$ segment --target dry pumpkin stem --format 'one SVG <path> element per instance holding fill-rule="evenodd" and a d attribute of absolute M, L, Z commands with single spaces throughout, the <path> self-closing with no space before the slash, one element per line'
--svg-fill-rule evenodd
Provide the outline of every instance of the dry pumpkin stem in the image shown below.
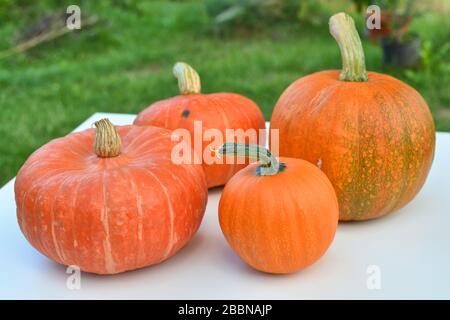
<path fill-rule="evenodd" d="M 201 92 L 201 83 L 200 78 L 197 72 L 189 65 L 183 62 L 177 62 L 173 68 L 173 73 L 178 80 L 178 84 L 180 92 L 180 94 L 184 95 L 189 94 L 196 94 Z"/>
<path fill-rule="evenodd" d="M 280 172 L 285 168 L 285 164 L 279 162 L 273 154 L 269 150 L 262 146 L 257 144 L 249 144 L 234 142 L 225 142 L 217 151 L 218 155 L 230 155 L 239 156 L 256 159 L 263 164 L 257 167 L 257 175 L 265 176 L 268 175 L 274 175 Z"/>
<path fill-rule="evenodd" d="M 368 80 L 367 72 L 366 70 L 364 53 L 361 41 L 353 20 L 348 14 L 342 12 L 332 16 L 329 21 L 329 29 L 331 34 L 335 39 L 339 45 L 342 58 L 342 70 L 340 76 L 340 80 L 345 81 L 362 82 Z"/>
<path fill-rule="evenodd" d="M 96 130 L 96 135 L 94 145 L 95 152 L 99 157 L 106 158 L 115 157 L 121 154 L 121 139 L 116 129 L 109 119 L 103 119 L 94 123 Z"/>

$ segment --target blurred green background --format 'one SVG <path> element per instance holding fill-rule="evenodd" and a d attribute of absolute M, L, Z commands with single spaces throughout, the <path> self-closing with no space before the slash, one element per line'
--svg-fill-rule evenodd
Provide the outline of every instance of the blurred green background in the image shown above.
<path fill-rule="evenodd" d="M 196 68 L 202 78 L 202 88 L 205 93 L 223 91 L 240 93 L 256 101 L 268 120 L 279 96 L 290 83 L 301 76 L 324 69 L 338 69 L 341 65 L 339 50 L 334 40 L 328 33 L 328 19 L 334 12 L 345 11 L 352 15 L 356 22 L 362 38 L 369 70 L 392 74 L 414 87 L 423 95 L 432 110 L 438 130 L 450 132 L 450 4 L 448 0 L 419 1 L 414 9 L 408 30 L 421 38 L 420 63 L 412 68 L 385 67 L 382 63 L 382 47 L 375 41 L 369 41 L 365 28 L 364 11 L 370 1 L 247 0 L 161 1 L 56 1 L 0 0 L 0 186 L 12 178 L 29 155 L 37 148 L 53 138 L 65 135 L 94 112 L 137 113 L 154 101 L 177 95 L 177 85 L 170 69 L 176 61 L 186 61 Z M 82 20 L 94 16 L 98 19 L 97 23 L 20 52 L 11 49 L 45 31 L 47 17 L 56 11 L 65 9 L 71 3 L 81 7 Z"/>

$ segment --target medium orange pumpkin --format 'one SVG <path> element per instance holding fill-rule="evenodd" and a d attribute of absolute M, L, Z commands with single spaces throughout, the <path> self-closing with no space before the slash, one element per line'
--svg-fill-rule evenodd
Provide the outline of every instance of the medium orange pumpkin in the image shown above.
<path fill-rule="evenodd" d="M 96 123 L 97 131 L 91 129 L 54 140 L 37 150 L 26 162 L 18 173 L 15 186 L 18 222 L 25 237 L 36 249 L 49 258 L 61 264 L 79 266 L 81 270 L 101 274 L 113 274 L 158 263 L 172 256 L 188 242 L 197 230 L 203 217 L 207 199 L 206 181 L 201 165 L 176 165 L 171 162 L 171 132 L 162 128 L 129 126 L 115 128 L 107 119 Z"/>
<path fill-rule="evenodd" d="M 373 72 L 366 72 L 362 46 L 352 18 L 342 12 L 330 18 L 330 31 L 339 44 L 343 61 L 343 68 L 341 72 L 334 70 L 318 72 L 299 79 L 289 86 L 278 100 L 271 119 L 271 129 L 279 129 L 280 142 L 279 147 L 280 155 L 305 159 L 319 166 L 327 175 L 332 182 L 338 196 L 341 220 L 365 220 L 379 217 L 401 208 L 414 198 L 423 185 L 430 169 L 434 155 L 435 145 L 435 126 L 427 104 L 418 92 L 404 83 L 390 76 Z"/>
<path fill-rule="evenodd" d="M 191 145 L 199 155 L 207 154 L 210 159 L 214 150 L 221 146 L 223 142 L 229 141 L 226 137 L 226 129 L 241 129 L 245 132 L 249 129 L 257 130 L 265 128 L 265 120 L 258 106 L 251 100 L 241 95 L 230 93 L 224 93 L 202 94 L 199 76 L 193 68 L 184 63 L 177 63 L 174 67 L 174 73 L 178 80 L 181 95 L 154 103 L 139 114 L 133 124 L 138 125 L 149 125 L 158 126 L 173 130 L 181 128 L 187 129 L 191 135 Z M 235 173 L 248 164 L 207 163 L 203 160 L 203 167 L 205 171 L 208 187 L 213 187 L 225 184 L 231 177 Z M 199 126 L 203 132 L 209 129 L 216 129 L 220 131 L 224 139 L 212 141 L 204 141 L 197 146 L 194 144 L 195 121 L 201 121 Z M 264 144 L 265 136 L 256 132 L 255 141 L 251 141 L 246 137 L 241 141 L 237 137 L 232 141 Z"/>
<path fill-rule="evenodd" d="M 337 226 L 339 213 L 338 204 L 334 189 L 325 174 L 315 166 L 304 160 L 292 158 L 279 158 L 280 163 L 267 149 L 260 146 L 235 143 L 227 143 L 218 150 L 218 154 L 228 154 L 251 157 L 261 160 L 262 164 L 258 163 L 251 164 L 234 175 L 225 186 L 220 199 L 219 208 L 219 219 L 221 228 L 226 239 L 232 248 L 247 264 L 260 271 L 271 273 L 290 273 L 306 267 L 318 260 L 326 251 L 334 238 Z"/>

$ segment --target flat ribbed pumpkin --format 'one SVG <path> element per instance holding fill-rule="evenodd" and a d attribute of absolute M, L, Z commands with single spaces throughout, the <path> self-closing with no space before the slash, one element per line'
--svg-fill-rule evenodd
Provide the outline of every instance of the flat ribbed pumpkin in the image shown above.
<path fill-rule="evenodd" d="M 176 165 L 171 162 L 171 151 L 173 144 L 170 131 L 155 127 L 124 126 L 115 128 L 107 119 L 96 122 L 97 130 L 91 129 L 51 141 L 33 153 L 20 170 L 15 183 L 15 190 L 18 221 L 22 232 L 33 247 L 49 258 L 61 264 L 79 266 L 81 270 L 101 274 L 113 274 L 158 263 L 172 256 L 188 242 L 198 229 L 204 213 L 207 199 L 207 189 L 204 173 L 200 165 Z"/>
<path fill-rule="evenodd" d="M 299 79 L 289 86 L 279 98 L 271 118 L 271 129 L 279 129 L 280 142 L 279 149 L 281 156 L 296 157 L 304 159 L 318 165 L 327 175 L 332 182 L 338 196 L 341 220 L 365 220 L 379 217 L 401 208 L 414 198 L 423 185 L 430 169 L 434 155 L 435 145 L 435 126 L 427 104 L 418 92 L 401 81 L 385 74 L 366 72 L 363 48 L 352 18 L 342 12 L 330 18 L 330 31 L 340 46 L 343 63 L 343 71 L 333 70 L 318 72 Z"/>
<path fill-rule="evenodd" d="M 338 222 L 339 212 L 337 198 L 332 185 L 324 173 L 311 163 L 300 159 L 282 157 L 278 160 L 266 149 L 261 146 L 235 143 L 226 143 L 217 152 L 222 155 L 231 155 L 255 158 L 261 162 L 251 164 L 234 175 L 225 186 L 220 199 L 219 208 L 219 222 L 225 238 L 237 255 L 254 269 L 270 273 L 291 273 L 307 267 L 316 261 L 326 252 L 334 237 Z"/>
<path fill-rule="evenodd" d="M 225 141 L 229 141 L 226 136 L 226 129 L 241 129 L 245 132 L 249 129 L 259 130 L 265 128 L 265 120 L 258 106 L 251 100 L 241 95 L 233 93 L 223 93 L 201 94 L 201 88 L 200 77 L 194 69 L 185 63 L 178 63 L 173 67 L 174 74 L 178 79 L 180 95 L 154 103 L 139 114 L 133 124 L 138 125 L 150 125 L 162 127 L 173 130 L 183 128 L 189 130 L 192 138 L 191 143 L 196 152 L 202 156 L 206 152 L 211 159 L 214 148 L 219 148 Z M 213 187 L 225 184 L 231 177 L 235 173 L 248 164 L 207 163 L 203 162 L 208 187 Z M 219 141 L 204 141 L 196 146 L 194 142 L 194 129 L 196 121 L 200 121 L 200 127 L 203 132 L 209 129 L 217 129 L 222 133 L 223 139 Z M 261 138 L 256 134 L 256 141 L 246 140 L 241 142 L 265 144 L 263 134 Z M 234 141 L 239 141 L 235 137 Z"/>

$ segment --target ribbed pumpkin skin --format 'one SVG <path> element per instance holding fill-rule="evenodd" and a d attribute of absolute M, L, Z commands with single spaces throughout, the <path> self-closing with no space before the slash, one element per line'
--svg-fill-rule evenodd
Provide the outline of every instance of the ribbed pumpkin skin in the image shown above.
<path fill-rule="evenodd" d="M 25 237 L 36 249 L 49 258 L 64 265 L 78 265 L 83 271 L 101 274 L 112 274 L 139 268 L 160 262 L 172 256 L 187 243 L 197 230 L 202 219 L 207 201 L 206 181 L 201 165 L 174 165 L 170 158 L 172 144 L 169 130 L 153 127 L 126 126 L 117 128 L 122 140 L 122 154 L 113 158 L 100 158 L 93 151 L 95 130 L 91 129 L 54 140 L 37 150 L 26 162 L 18 173 L 15 185 L 18 223 Z"/>
<path fill-rule="evenodd" d="M 259 176 L 255 174 L 257 164 L 252 164 L 237 173 L 226 185 L 221 196 L 219 207 L 219 217 L 220 225 L 226 239 L 232 248 L 244 261 L 257 270 L 270 273 L 290 273 L 305 268 L 320 258 L 329 247 L 334 237 L 337 226 L 339 213 L 338 204 L 334 189 L 325 175 L 318 168 L 304 160 L 289 158 L 280 158 L 280 162 L 287 164 L 285 170 L 273 176 Z"/>
<path fill-rule="evenodd" d="M 191 133 L 192 140 L 194 136 L 194 121 L 202 121 L 203 127 L 203 132 L 208 129 L 217 129 L 221 131 L 225 140 L 225 129 L 241 129 L 245 131 L 249 129 L 253 129 L 257 130 L 265 128 L 265 120 L 258 106 L 251 100 L 241 95 L 230 93 L 216 93 L 212 94 L 191 94 L 178 96 L 157 102 L 151 105 L 139 114 L 134 123 L 136 125 L 150 125 L 157 126 L 173 130 L 180 128 L 188 129 Z M 223 185 L 238 171 L 249 164 L 209 164 L 203 163 L 203 167 L 205 171 L 207 182 L 209 188 Z M 203 141 L 203 151 L 212 142 L 210 141 Z M 216 143 L 218 148 L 225 141 Z M 265 141 L 258 140 L 258 143 L 264 145 Z M 192 147 L 194 147 L 193 140 Z"/>
<path fill-rule="evenodd" d="M 435 143 L 435 126 L 427 104 L 417 91 L 400 81 L 387 75 L 369 72 L 367 82 L 346 82 L 338 80 L 339 70 L 319 72 L 299 79 L 286 89 L 278 101 L 271 118 L 271 129 L 279 129 L 280 141 L 280 155 L 301 158 L 320 165 L 333 184 L 339 199 L 340 220 L 365 220 L 379 217 L 401 208 L 414 198 L 423 185 L 430 169 L 434 155 Z"/>

